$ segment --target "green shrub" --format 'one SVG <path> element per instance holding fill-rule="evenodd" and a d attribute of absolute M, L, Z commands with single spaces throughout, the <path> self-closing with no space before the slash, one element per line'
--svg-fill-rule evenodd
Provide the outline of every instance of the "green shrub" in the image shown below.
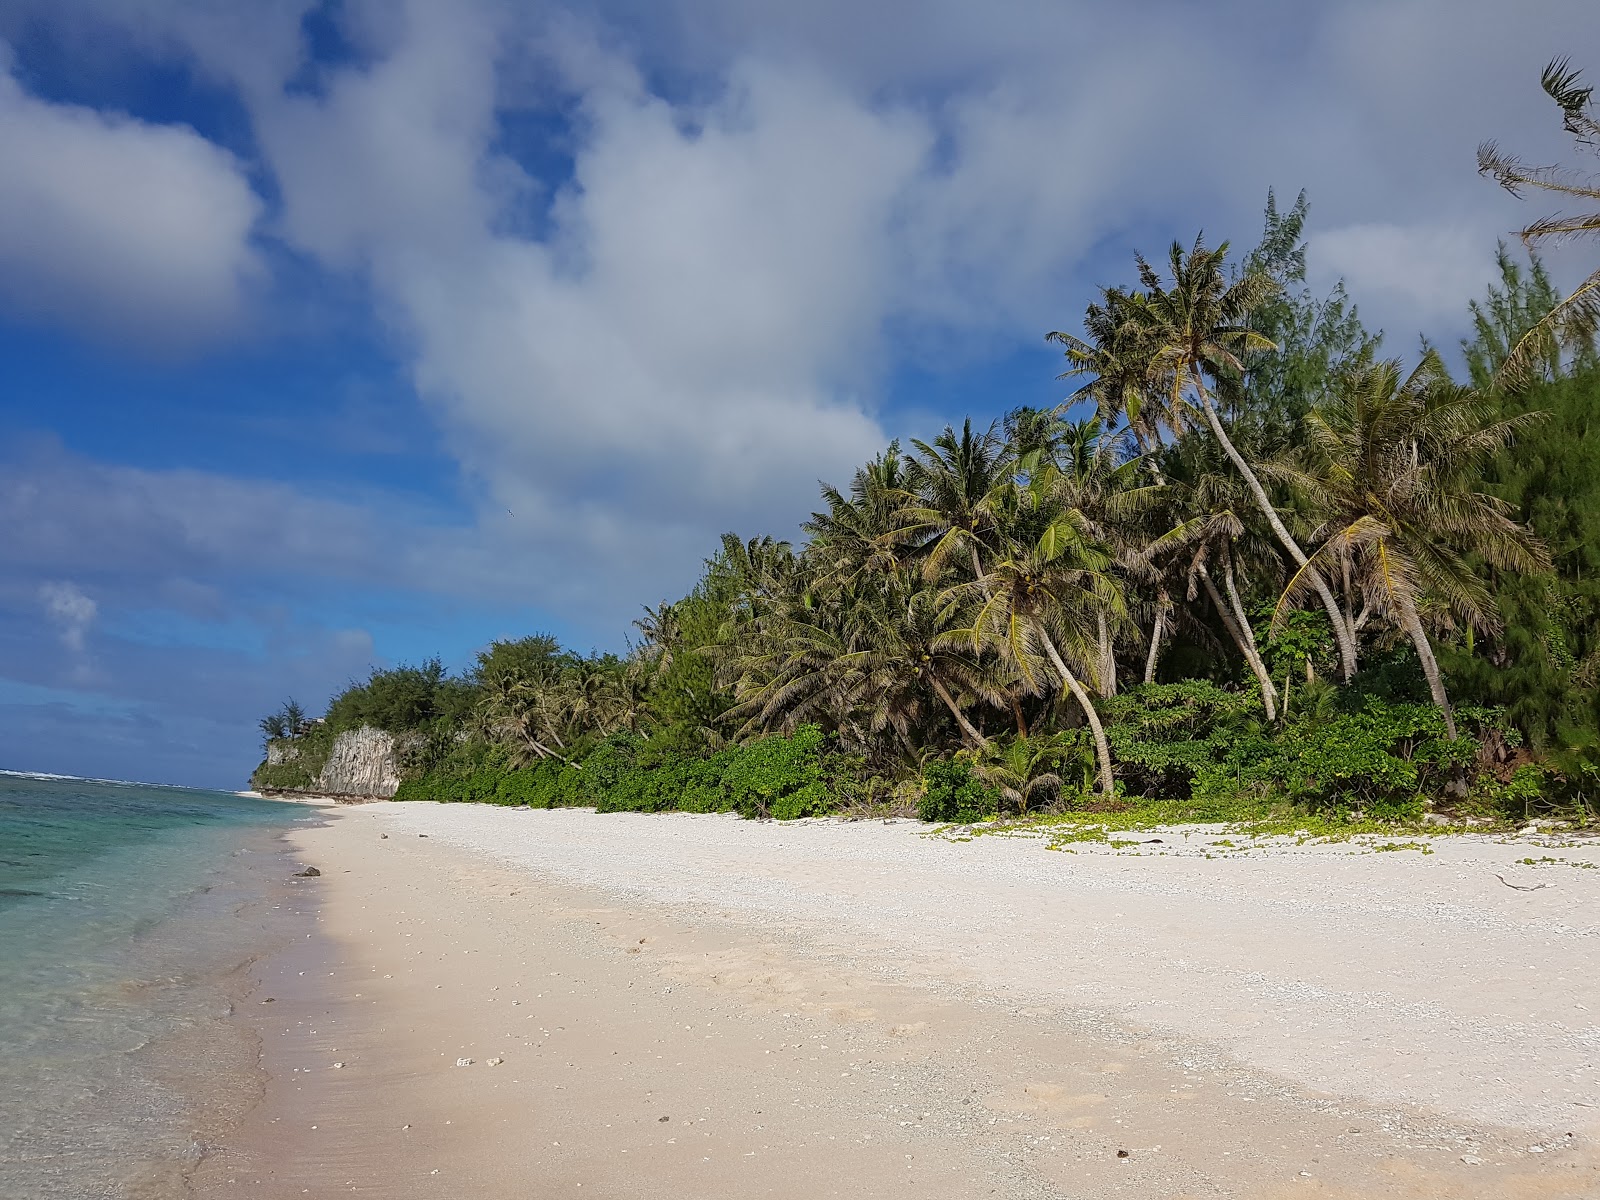
<path fill-rule="evenodd" d="M 251 789 L 262 792 L 283 791 L 311 791 L 315 777 L 300 760 L 271 765 L 264 763 L 257 768 L 250 778 Z"/>
<path fill-rule="evenodd" d="M 998 806 L 998 793 L 983 784 L 973 773 L 971 765 L 963 759 L 932 759 L 924 765 L 922 773 L 923 794 L 918 804 L 918 816 L 922 821 L 969 824 L 995 814 Z"/>
<path fill-rule="evenodd" d="M 831 812 L 835 786 L 845 782 L 851 763 L 826 751 L 824 735 L 816 726 L 806 726 L 788 736 L 772 736 L 705 756 L 676 739 L 660 743 L 630 731 L 613 734 L 594 746 L 580 763 L 568 764 L 549 759 L 527 768 L 512 769 L 499 749 L 476 744 L 461 745 L 434 768 L 406 778 L 394 799 L 405 801 L 470 802 L 549 807 L 593 807 L 602 812 L 737 811 L 748 817 L 789 819 Z"/>

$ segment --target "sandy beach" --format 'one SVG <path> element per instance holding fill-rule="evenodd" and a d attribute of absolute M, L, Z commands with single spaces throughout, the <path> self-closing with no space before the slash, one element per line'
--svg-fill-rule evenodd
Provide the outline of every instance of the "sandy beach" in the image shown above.
<path fill-rule="evenodd" d="M 948 841 L 913 823 L 758 823 L 713 816 L 656 816 L 385 803 L 324 810 L 289 836 L 298 859 L 321 870 L 288 893 L 304 927 L 292 948 L 258 965 L 258 984 L 235 1016 L 260 1042 L 265 1096 L 240 1126 L 219 1133 L 191 1181 L 196 1196 L 1003 1197 L 1578 1197 L 1600 1195 L 1600 844 L 1458 836 L 1386 852 L 1373 843 L 1257 845 L 1211 831 L 1138 833 L 1118 847 L 1007 836 Z"/>

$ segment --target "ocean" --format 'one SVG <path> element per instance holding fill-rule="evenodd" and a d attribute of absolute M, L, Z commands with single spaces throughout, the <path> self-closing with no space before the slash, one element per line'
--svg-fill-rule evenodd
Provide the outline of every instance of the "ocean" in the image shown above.
<path fill-rule="evenodd" d="M 251 964 L 290 936 L 283 889 L 290 865 L 280 836 L 295 820 L 317 819 L 303 806 L 191 789 L 0 773 L 0 1196 L 8 1200 L 163 1200 L 184 1195 L 183 1178 L 207 1151 L 207 1138 L 242 1115 L 258 1094 L 257 1049 L 228 1017 L 249 986 Z"/>

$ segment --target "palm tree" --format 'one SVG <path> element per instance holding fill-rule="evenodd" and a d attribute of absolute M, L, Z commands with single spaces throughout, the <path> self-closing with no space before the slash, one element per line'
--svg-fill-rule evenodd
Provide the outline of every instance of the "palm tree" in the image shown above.
<path fill-rule="evenodd" d="M 974 772 L 983 782 L 999 791 L 1002 802 L 1015 806 L 1019 814 L 1026 814 L 1030 807 L 1057 797 L 1062 789 L 1062 780 L 1057 768 L 1069 749 L 1059 739 L 1048 736 L 1017 737 L 1001 747 L 992 746 L 973 763 Z"/>
<path fill-rule="evenodd" d="M 1354 675 L 1358 661 L 1355 634 L 1342 614 L 1330 586 L 1317 569 L 1308 565 L 1308 558 L 1279 515 L 1258 476 L 1236 446 L 1223 424 L 1206 378 L 1241 374 L 1248 353 L 1276 349 L 1273 343 L 1246 325 L 1249 314 L 1277 293 L 1278 283 L 1263 275 L 1245 274 L 1230 283 L 1224 272 L 1228 243 L 1210 250 L 1199 237 L 1187 253 L 1175 241 L 1168 252 L 1172 286 L 1166 287 L 1157 271 L 1141 256 L 1135 257 L 1146 292 L 1131 294 L 1129 312 L 1150 343 L 1153 375 L 1169 380 L 1170 397 L 1164 419 L 1180 434 L 1187 391 L 1191 390 L 1215 439 L 1239 473 L 1276 537 L 1303 571 L 1310 588 L 1319 596 L 1332 624 L 1346 680 Z"/>
<path fill-rule="evenodd" d="M 1485 464 L 1508 445 L 1530 416 L 1496 420 L 1482 395 L 1453 383 L 1436 353 L 1430 351 L 1408 377 L 1395 360 L 1359 365 L 1336 383 L 1332 399 L 1307 415 L 1306 440 L 1295 461 L 1275 470 L 1314 499 L 1321 521 L 1320 544 L 1310 564 L 1291 580 L 1274 619 L 1275 628 L 1312 570 L 1349 570 L 1370 613 L 1390 620 L 1413 645 L 1450 738 L 1457 736 L 1454 716 L 1424 623 L 1459 624 L 1491 634 L 1500 628 L 1494 602 L 1480 575 L 1480 561 L 1501 571 L 1544 572 L 1550 569 L 1549 554 L 1530 529 L 1513 521 L 1508 504 L 1475 488 Z"/>
<path fill-rule="evenodd" d="M 931 445 L 914 439 L 918 454 L 909 464 L 898 525 L 887 540 L 914 547 L 926 578 L 935 582 L 951 564 L 965 558 L 976 580 L 985 575 L 983 556 L 995 540 L 994 506 L 1009 477 L 1011 463 L 1008 449 L 993 425 L 978 433 L 968 418 L 959 433 L 947 426 Z"/>
<path fill-rule="evenodd" d="M 1496 381 L 1515 388 L 1524 384 L 1554 355 L 1571 346 L 1591 343 L 1600 329 L 1600 270 L 1596 270 L 1521 335 L 1500 367 Z M 1478 150 L 1479 173 L 1493 177 L 1508 191 L 1519 198 L 1530 188 L 1577 200 L 1588 206 L 1600 201 L 1600 176 L 1556 167 L 1531 167 L 1502 152 L 1493 141 L 1484 143 Z M 1540 83 L 1563 113 L 1563 126 L 1581 149 L 1600 153 L 1600 123 L 1591 110 L 1593 87 L 1581 85 L 1581 73 L 1571 68 L 1568 58 L 1556 58 L 1545 69 Z M 1559 214 L 1536 220 L 1519 232 L 1523 243 L 1530 248 L 1541 242 L 1600 234 L 1600 212 L 1592 211 L 1575 216 Z"/>
<path fill-rule="evenodd" d="M 1048 692 L 1045 663 L 1078 703 L 1095 739 L 1102 791 L 1107 797 L 1114 795 L 1113 766 L 1104 728 L 1078 672 L 1084 673 L 1097 687 L 1095 662 L 1100 658 L 1099 617 L 1104 613 L 1119 623 L 1127 618 L 1121 591 L 1109 572 L 1112 555 L 1092 538 L 1090 522 L 1082 512 L 1064 505 L 1060 470 L 1046 466 L 1007 488 L 1003 504 L 994 505 L 1000 546 L 982 578 L 952 587 L 946 594 L 975 606 L 969 630 L 974 648 L 992 647 L 1011 663 L 1022 685 L 1034 694 Z"/>
<path fill-rule="evenodd" d="M 645 607 L 643 616 L 634 620 L 633 625 L 644 638 L 639 650 L 641 657 L 659 671 L 665 671 L 671 666 L 674 646 L 682 635 L 682 625 L 676 604 L 662 602 L 653 609 Z"/>
<path fill-rule="evenodd" d="M 1157 406 L 1163 395 L 1170 394 L 1154 376 L 1152 365 L 1152 347 L 1144 326 L 1133 318 L 1135 301 L 1124 288 L 1109 287 L 1102 290 L 1102 303 L 1091 303 L 1086 311 L 1083 338 L 1060 330 L 1047 333 L 1046 341 L 1062 345 L 1069 367 L 1058 379 L 1092 375 L 1090 381 L 1077 389 L 1068 401 L 1092 400 L 1102 421 L 1111 426 L 1123 420 L 1143 453 L 1147 453 L 1159 443 L 1162 423 L 1181 430 L 1180 414 L 1162 414 Z"/>
<path fill-rule="evenodd" d="M 1268 542 L 1246 520 L 1254 506 L 1239 476 L 1215 471 L 1215 459 L 1198 444 L 1187 441 L 1168 461 L 1174 473 L 1167 478 L 1164 515 L 1171 528 L 1151 541 L 1141 557 L 1180 579 L 1186 598 L 1192 601 L 1199 590 L 1204 590 L 1216 615 L 1256 679 L 1269 722 L 1276 720 L 1279 698 L 1256 643 L 1255 634 L 1241 596 L 1240 578 L 1248 579 L 1248 567 L 1266 568 L 1276 575 L 1279 566 Z"/>
<path fill-rule="evenodd" d="M 850 581 L 862 573 L 894 571 L 898 566 L 893 543 L 908 485 L 906 461 L 896 440 L 882 454 L 856 471 L 847 496 L 828 483 L 820 488 L 828 511 L 814 513 L 804 527 L 813 540 L 807 548 L 819 570 L 819 580 Z"/>
<path fill-rule="evenodd" d="M 1159 477 L 1149 478 L 1143 456 L 1128 456 L 1126 438 L 1106 435 L 1099 416 L 1080 422 L 1060 421 L 1054 440 L 1059 505 L 1084 515 L 1088 536 L 1111 552 L 1116 571 L 1126 577 L 1142 565 L 1146 518 L 1157 509 L 1166 487 Z M 1099 694 L 1107 697 L 1117 695 L 1117 633 L 1107 611 L 1103 609 L 1096 614 L 1099 657 L 1096 667 Z M 1037 459 L 1024 458 L 1023 462 L 1037 470 Z"/>

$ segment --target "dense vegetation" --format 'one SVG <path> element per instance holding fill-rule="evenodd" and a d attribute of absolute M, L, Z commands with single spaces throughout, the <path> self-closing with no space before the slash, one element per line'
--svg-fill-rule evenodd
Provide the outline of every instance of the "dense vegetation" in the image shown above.
<path fill-rule="evenodd" d="M 458 678 L 433 663 L 378 673 L 336 697 L 320 725 L 288 710 L 262 722 L 271 743 L 307 747 L 293 766 L 302 773 L 340 730 L 368 723 L 401 736 L 407 774 L 399 798 L 797 817 L 832 811 L 915 811 L 928 820 L 968 822 L 996 813 L 1156 804 L 1179 816 L 1271 805 L 1410 820 L 1432 807 L 1506 818 L 1551 809 L 1592 818 L 1600 760 L 1600 362 L 1583 303 L 1559 296 L 1536 258 L 1526 266 L 1502 249 L 1502 282 L 1474 307 L 1461 380 L 1427 347 L 1413 364 L 1386 357 L 1341 288 L 1320 299 L 1305 289 L 1305 197 L 1286 213 L 1269 200 L 1262 243 L 1233 263 L 1226 246 L 1175 245 L 1159 265 L 1137 257 L 1131 283 L 1102 289 L 1077 332 L 1051 332 L 1075 392 L 1054 412 L 1020 408 L 988 428 L 969 422 L 882 452 L 841 488 L 825 487 L 802 544 L 727 534 L 690 595 L 646 611 L 627 655 L 578 655 L 545 635 L 493 644 Z"/>

